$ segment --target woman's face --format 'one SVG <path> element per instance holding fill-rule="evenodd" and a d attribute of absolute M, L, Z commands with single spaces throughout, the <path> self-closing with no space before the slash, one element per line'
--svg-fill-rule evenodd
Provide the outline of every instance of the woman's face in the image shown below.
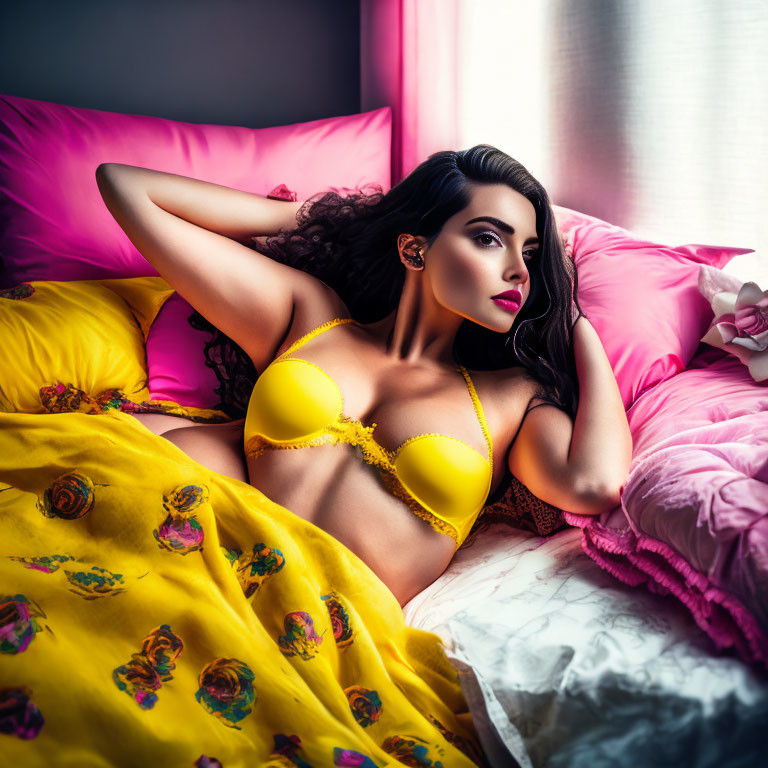
<path fill-rule="evenodd" d="M 529 267 L 532 261 L 539 257 L 535 208 L 527 198 L 505 185 L 474 184 L 469 206 L 447 220 L 432 246 L 424 251 L 424 277 L 429 281 L 436 301 L 444 307 L 473 322 L 498 332 L 508 332 L 530 292 Z M 520 291 L 518 308 L 497 303 L 492 297 L 513 289 Z M 472 221 L 479 218 L 496 220 Z"/>

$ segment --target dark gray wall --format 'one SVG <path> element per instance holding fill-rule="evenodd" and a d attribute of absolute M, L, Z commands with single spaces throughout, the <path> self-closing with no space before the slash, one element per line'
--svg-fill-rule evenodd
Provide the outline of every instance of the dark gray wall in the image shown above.
<path fill-rule="evenodd" d="M 360 67 L 359 0 L 68 0 L 24 0 L 20 2 L 0 2 L 0 93 L 104 110 L 149 115 L 191 122 L 266 127 L 360 112 Z"/>

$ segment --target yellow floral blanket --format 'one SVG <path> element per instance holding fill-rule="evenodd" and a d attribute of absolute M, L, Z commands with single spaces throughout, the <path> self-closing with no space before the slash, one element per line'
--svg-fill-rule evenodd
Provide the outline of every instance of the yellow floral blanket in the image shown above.
<path fill-rule="evenodd" d="M 397 600 L 365 563 L 330 535 L 270 500 L 256 488 L 209 470 L 126 413 L 111 409 L 98 413 L 0 413 L 0 748 L 5 764 L 24 766 L 249 766 L 420 766 L 458 768 L 483 763 L 460 685 L 436 635 L 407 627 Z"/>

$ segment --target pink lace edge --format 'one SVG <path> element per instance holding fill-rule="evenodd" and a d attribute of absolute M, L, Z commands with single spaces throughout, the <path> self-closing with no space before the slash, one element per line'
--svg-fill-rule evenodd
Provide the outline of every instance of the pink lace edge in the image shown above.
<path fill-rule="evenodd" d="M 768 637 L 750 611 L 737 597 L 721 588 L 711 585 L 707 577 L 695 569 L 678 553 L 662 541 L 646 536 L 638 536 L 630 529 L 611 529 L 603 527 L 593 518 L 589 519 L 563 511 L 564 519 L 570 525 L 581 528 L 581 549 L 602 568 L 621 581 L 635 587 L 645 583 L 651 593 L 663 595 L 672 594 L 690 611 L 696 623 L 713 641 L 718 649 L 734 647 L 741 657 L 750 663 L 759 662 L 768 670 Z M 663 558 L 664 565 L 648 554 L 653 553 Z"/>

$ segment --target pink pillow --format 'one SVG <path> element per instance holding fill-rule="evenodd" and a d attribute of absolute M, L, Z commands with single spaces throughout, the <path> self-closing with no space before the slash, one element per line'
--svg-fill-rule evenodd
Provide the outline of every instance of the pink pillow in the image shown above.
<path fill-rule="evenodd" d="M 158 275 L 156 271 L 139 253 L 105 207 L 95 182 L 95 169 L 103 162 L 126 163 L 193 177 L 265 195 L 278 183 L 286 183 L 302 200 L 333 186 L 353 188 L 376 182 L 389 189 L 390 179 L 391 108 L 384 107 L 368 112 L 276 127 L 253 129 L 244 127 L 186 123 L 153 117 L 85 109 L 10 95 L 0 95 L 0 249 L 4 269 L 0 279 L 0 289 L 33 280 L 76 280 Z"/>
<path fill-rule="evenodd" d="M 171 401 L 183 406 L 215 410 L 220 398 L 214 392 L 220 383 L 213 370 L 205 365 L 204 346 L 211 334 L 192 327 L 187 320 L 195 309 L 175 291 L 165 302 L 152 325 L 146 341 L 148 387 L 152 399 Z"/>
<path fill-rule="evenodd" d="M 95 181 L 95 170 L 101 162 L 118 162 L 181 174 L 285 200 L 307 199 L 321 191 L 353 189 L 377 182 L 385 192 L 390 187 L 391 108 L 383 107 L 369 112 L 263 129 L 184 123 L 165 119 L 85 109 L 8 95 L 0 95 L 0 251 L 3 260 L 0 289 L 33 280 L 75 280 L 157 276 L 157 272 L 138 252 L 104 205 Z M 210 335 L 192 327 L 186 320 L 194 309 L 176 293 L 158 313 L 147 337 L 148 380 L 151 397 L 198 408 L 209 408 L 220 399 L 213 391 L 219 383 L 212 369 L 206 367 L 203 348 Z"/>
<path fill-rule="evenodd" d="M 754 249 L 689 244 L 673 247 L 641 239 L 627 230 L 594 217 L 555 205 L 554 210 L 558 228 L 563 236 L 567 253 L 574 259 L 579 279 L 578 300 L 585 314 L 599 335 L 612 366 L 625 408 L 629 407 L 641 393 L 682 371 L 693 357 L 712 318 L 711 308 L 698 289 L 699 265 L 704 264 L 721 268 L 737 255 L 754 252 Z"/>

